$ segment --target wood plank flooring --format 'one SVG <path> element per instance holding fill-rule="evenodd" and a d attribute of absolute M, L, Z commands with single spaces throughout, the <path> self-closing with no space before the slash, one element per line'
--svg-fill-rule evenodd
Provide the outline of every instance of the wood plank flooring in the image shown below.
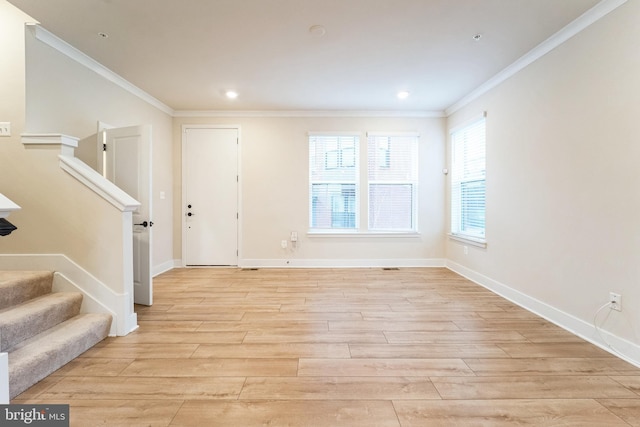
<path fill-rule="evenodd" d="M 71 426 L 239 426 L 369 426 L 640 426 L 640 370 L 447 270 L 438 268 L 387 270 L 378 269 L 264 269 L 256 271 L 199 268 L 173 270 L 155 278 L 155 304 L 151 307 L 136 306 L 140 328 L 126 337 L 109 338 L 14 399 L 12 403 L 70 403 Z"/>

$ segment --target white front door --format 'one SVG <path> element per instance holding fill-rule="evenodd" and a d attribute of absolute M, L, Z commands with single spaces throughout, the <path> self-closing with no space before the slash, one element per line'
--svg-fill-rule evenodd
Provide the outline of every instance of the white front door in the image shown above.
<path fill-rule="evenodd" d="M 183 258 L 185 266 L 238 266 L 238 145 L 239 130 L 235 128 L 225 128 L 185 127 L 183 135 Z"/>
<path fill-rule="evenodd" d="M 105 147 L 104 156 L 104 162 L 98 162 L 99 172 L 142 204 L 133 214 L 133 256 L 134 300 L 135 304 L 152 305 L 153 295 L 151 260 L 152 223 L 151 178 L 151 125 L 108 129 L 102 130 L 102 140 Z"/>

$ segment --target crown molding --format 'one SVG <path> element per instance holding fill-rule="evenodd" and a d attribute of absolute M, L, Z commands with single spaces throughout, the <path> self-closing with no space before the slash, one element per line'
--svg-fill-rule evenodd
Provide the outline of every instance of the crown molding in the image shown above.
<path fill-rule="evenodd" d="M 96 73 L 100 76 L 153 106 L 169 115 L 173 115 L 174 110 L 154 97 L 98 62 L 45 29 L 37 23 L 27 23 L 26 27 L 34 36 L 38 40 L 55 49 L 66 56 Z"/>
<path fill-rule="evenodd" d="M 27 23 L 26 26 L 36 39 L 53 48 L 73 60 L 96 73 L 100 76 L 172 117 L 263 117 L 391 117 L 414 118 L 442 118 L 446 116 L 444 111 L 408 111 L 396 110 L 392 111 L 344 110 L 217 110 L 175 110 L 79 50 L 66 42 L 36 23 Z"/>
<path fill-rule="evenodd" d="M 628 1 L 629 0 L 602 0 L 575 20 L 524 55 L 444 111 L 411 111 L 393 110 L 389 111 L 373 110 L 186 110 L 175 110 L 85 54 L 35 23 L 26 23 L 27 29 L 31 31 L 37 39 L 98 74 L 102 77 L 172 117 L 196 117 L 225 118 L 234 117 L 257 118 L 280 117 L 337 117 L 388 118 L 443 118 L 449 116 L 483 95 L 588 27 Z"/>
<path fill-rule="evenodd" d="M 445 111 L 410 111 L 396 110 L 392 111 L 370 110 L 202 110 L 198 111 L 178 110 L 173 113 L 173 117 L 212 117 L 210 118 L 220 117 L 227 118 L 232 117 L 257 118 L 280 117 L 350 117 L 407 118 L 446 118 Z"/>
<path fill-rule="evenodd" d="M 445 111 L 447 117 L 459 110 L 517 73 L 588 27 L 602 18 L 628 1 L 629 0 L 602 0 L 590 9 L 523 56 L 471 92 L 460 100 L 449 107 Z"/>

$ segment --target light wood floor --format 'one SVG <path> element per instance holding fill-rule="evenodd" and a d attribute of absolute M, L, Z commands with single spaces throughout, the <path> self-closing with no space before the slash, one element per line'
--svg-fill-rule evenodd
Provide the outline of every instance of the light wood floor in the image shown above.
<path fill-rule="evenodd" d="M 155 305 L 137 308 L 140 329 L 125 337 L 110 338 L 16 398 L 12 403 L 70 403 L 71 426 L 312 426 L 503 426 L 524 425 L 547 426 L 640 426 L 640 370 L 443 268 L 385 271 L 381 269 L 277 270 L 244 271 L 237 269 L 176 269 L 155 278 Z"/>

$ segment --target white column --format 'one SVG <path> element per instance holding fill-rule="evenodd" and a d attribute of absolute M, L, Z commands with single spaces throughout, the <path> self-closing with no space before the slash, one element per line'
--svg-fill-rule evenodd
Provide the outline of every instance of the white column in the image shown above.
<path fill-rule="evenodd" d="M 8 353 L 0 353 L 0 404 L 9 404 L 10 401 L 9 396 L 9 381 L 8 358 Z"/>

